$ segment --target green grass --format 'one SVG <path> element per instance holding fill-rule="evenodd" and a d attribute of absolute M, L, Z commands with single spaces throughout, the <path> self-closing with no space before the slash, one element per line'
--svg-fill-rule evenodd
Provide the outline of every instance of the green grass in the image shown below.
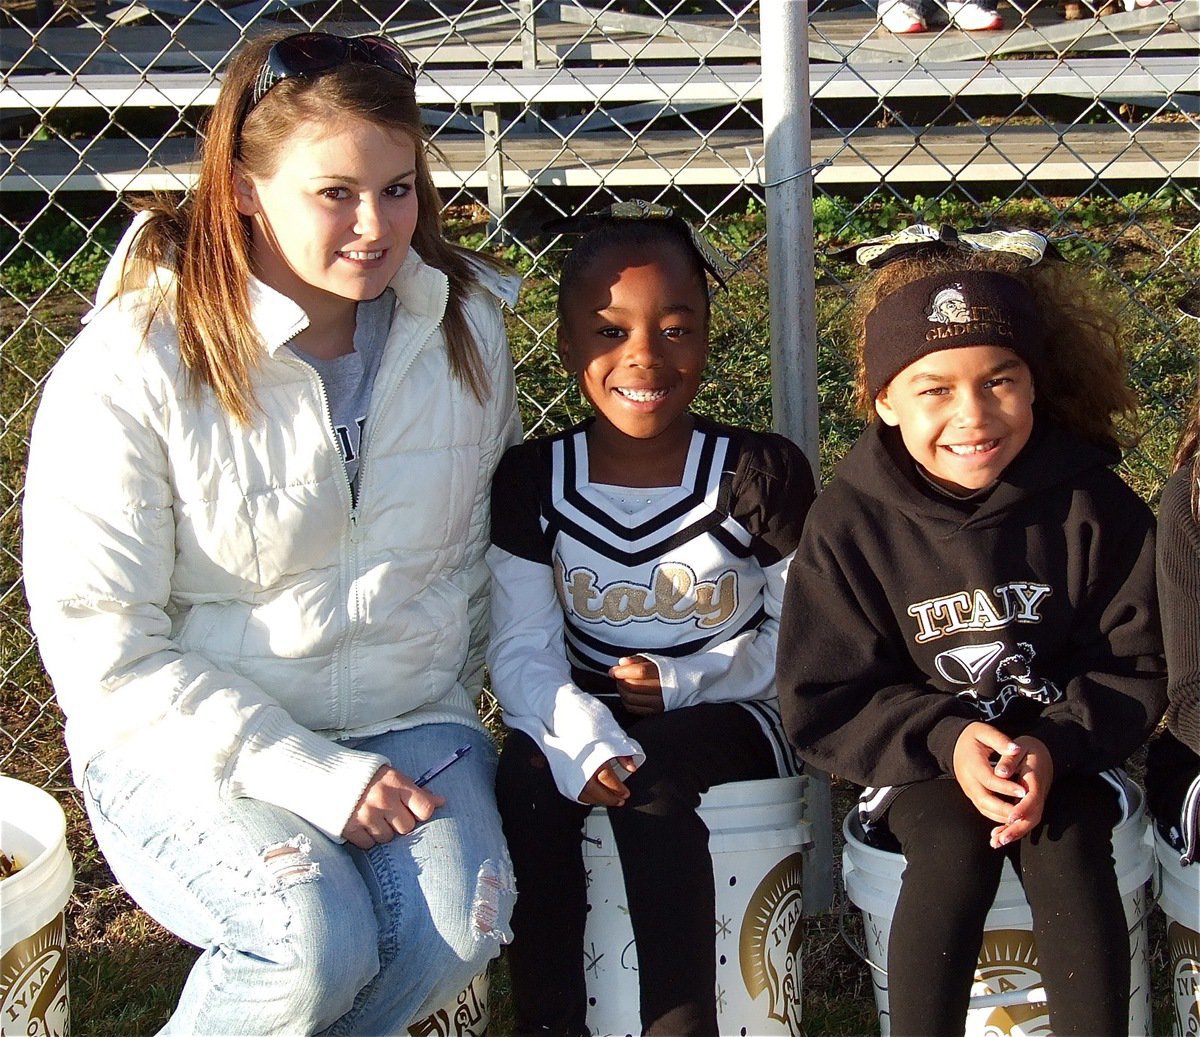
<path fill-rule="evenodd" d="M 19 499 L 28 431 L 40 381 L 73 333 L 125 217 L 107 212 L 96 236 L 52 209 L 17 234 L 0 229 L 0 474 L 0 589 L 0 725 L 5 772 L 52 788 L 67 805 L 77 881 L 69 912 L 73 1027 L 80 1035 L 125 1035 L 154 1032 L 166 1020 L 195 953 L 154 923 L 128 900 L 101 859 L 68 781 L 57 712 L 31 643 L 19 579 Z M 929 199 L 817 197 L 815 207 L 821 468 L 824 478 L 857 437 L 862 421 L 853 411 L 849 352 L 843 317 L 855 271 L 829 259 L 827 250 L 897 227 L 917 217 L 964 227 L 987 220 L 1036 227 L 1057 236 L 1076 234 L 1063 248 L 1102 280 L 1120 304 L 1130 332 L 1133 382 L 1139 392 L 1138 444 L 1123 464 L 1124 475 L 1149 502 L 1156 500 L 1194 386 L 1200 322 L 1186 322 L 1172 304 L 1184 285 L 1200 276 L 1197 198 L 1184 190 L 1165 190 L 1090 200 L 999 198 L 977 201 L 950 191 Z M 728 200 L 708 233 L 743 269 L 714 301 L 713 357 L 696 409 L 721 420 L 769 428 L 771 399 L 764 213 L 759 204 Z M 563 427 L 586 414 L 554 356 L 555 253 L 535 260 L 536 250 L 513 244 L 503 254 L 527 275 L 519 312 L 508 321 L 526 430 L 540 433 Z M 812 1034 L 847 1035 L 871 1032 L 876 1021 L 867 969 L 844 943 L 836 915 L 807 922 L 804 986 L 806 1028 Z M 1161 921 L 1151 920 L 1158 1032 L 1167 1031 Z M 493 1036 L 511 1032 L 504 961 L 493 970 Z M 454 213 L 453 230 L 469 245 L 485 240 L 478 213 L 464 208 Z M 850 786 L 835 782 L 835 814 L 839 820 L 853 798 Z"/>

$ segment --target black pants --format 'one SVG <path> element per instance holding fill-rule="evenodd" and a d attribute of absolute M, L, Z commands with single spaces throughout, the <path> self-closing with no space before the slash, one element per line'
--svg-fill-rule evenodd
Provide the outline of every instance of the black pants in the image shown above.
<path fill-rule="evenodd" d="M 647 761 L 626 781 L 632 795 L 623 806 L 608 811 L 621 862 L 639 965 L 641 1022 L 645 1034 L 716 1035 L 715 980 L 715 895 L 707 828 L 696 813 L 701 793 L 717 783 L 778 776 L 774 754 L 756 719 L 736 704 L 703 704 L 640 719 L 616 712 L 618 720 L 643 747 Z M 515 941 L 507 948 L 518 1033 L 586 1034 L 586 995 L 583 950 L 587 879 L 582 852 L 583 821 L 592 808 L 565 798 L 556 788 L 541 749 L 526 735 L 510 730 L 500 758 L 496 793 L 516 875 L 518 896 L 512 920 Z"/>
<path fill-rule="evenodd" d="M 995 824 L 980 814 L 953 780 L 934 780 L 913 785 L 900 793 L 886 814 L 887 826 L 898 840 L 908 862 L 893 918 L 888 951 L 890 1027 L 893 1035 L 962 1035 L 986 915 L 995 897 L 1005 856 L 1012 860 L 1030 904 L 1040 969 L 1049 1002 L 1051 1027 L 1057 1036 L 1127 1034 L 1130 975 L 1128 934 L 1112 856 L 1111 830 L 1120 817 L 1114 790 L 1100 778 L 1065 776 L 1054 780 L 1042 821 L 1028 836 L 997 851 L 989 847 L 989 832 Z"/>

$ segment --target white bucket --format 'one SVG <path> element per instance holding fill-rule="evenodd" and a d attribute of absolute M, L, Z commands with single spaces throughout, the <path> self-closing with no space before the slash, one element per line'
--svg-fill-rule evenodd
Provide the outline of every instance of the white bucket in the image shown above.
<path fill-rule="evenodd" d="M 64 909 L 73 886 L 72 866 L 65 842 L 66 822 L 62 809 L 50 795 L 35 786 L 0 775 L 0 849 L 21 868 L 0 883 L 0 1034 L 58 1037 L 69 1033 L 69 1003 Z"/>
<path fill-rule="evenodd" d="M 1185 867 L 1179 861 L 1180 854 L 1169 845 L 1159 832 L 1155 831 L 1155 844 L 1160 890 L 1158 903 L 1166 918 L 1170 985 L 1170 1000 L 1173 1010 L 1173 1037 L 1197 1037 L 1200 1033 L 1200 861 Z"/>
<path fill-rule="evenodd" d="M 1027 1037 L 1050 1034 L 1049 1019 L 1033 936 L 1031 914 L 1022 888 L 1010 863 L 1006 860 L 997 894 L 987 918 L 965 1028 L 965 1037 Z M 887 981 L 887 950 L 892 919 L 905 864 L 903 856 L 864 844 L 856 810 L 851 812 L 844 821 L 843 880 L 849 900 L 862 911 L 867 953 L 883 1037 L 890 1033 Z M 1131 816 L 1113 830 L 1113 847 L 1119 888 L 1130 933 L 1131 983 L 1129 1001 L 1129 1034 L 1142 1035 L 1150 1033 L 1150 990 L 1146 920 L 1150 905 L 1146 889 L 1154 868 L 1147 823 L 1139 797 Z"/>
<path fill-rule="evenodd" d="M 809 821 L 804 818 L 806 778 L 789 777 L 717 785 L 703 795 L 699 813 L 709 830 L 716 890 L 717 1001 L 719 1030 L 723 1034 L 752 1034 L 756 1037 L 797 1037 L 801 1032 L 801 939 L 803 934 L 801 885 L 803 853 L 811 844 Z M 617 849 L 606 811 L 597 809 L 586 818 L 584 852 L 589 875 L 585 952 L 589 1029 L 596 1035 L 635 1035 L 641 1033 L 636 953 Z"/>
<path fill-rule="evenodd" d="M 412 1037 L 483 1037 L 490 1023 L 489 998 L 489 977 L 486 969 L 474 977 L 469 985 L 449 1003 L 421 1020 L 408 1026 L 407 1033 Z"/>

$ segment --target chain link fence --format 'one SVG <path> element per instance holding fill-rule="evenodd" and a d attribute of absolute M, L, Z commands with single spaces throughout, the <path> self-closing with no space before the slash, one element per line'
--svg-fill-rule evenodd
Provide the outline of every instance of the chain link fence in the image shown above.
<path fill-rule="evenodd" d="M 547 432 L 582 415 L 554 356 L 553 296 L 557 249 L 538 232 L 547 218 L 631 196 L 666 202 L 705 231 L 740 266 L 737 288 L 715 302 L 717 360 L 701 402 L 715 416 L 765 427 L 771 424 L 764 160 L 773 128 L 764 126 L 761 41 L 788 0 L 140 0 L 119 8 L 107 0 L 4 0 L 0 84 L 0 414 L 0 770 L 61 792 L 69 787 L 57 708 L 37 658 L 21 587 L 19 515 L 27 433 L 43 378 L 73 334 L 134 193 L 188 188 L 194 144 L 229 54 L 245 36 L 276 25 L 387 33 L 422 65 L 417 94 L 438 153 L 434 166 L 450 226 L 467 244 L 503 255 L 528 277 L 525 297 L 509 323 L 527 432 Z M 967 32 L 948 22 L 962 7 L 937 0 L 910 3 L 927 31 L 891 34 L 865 0 L 817 0 L 807 9 L 812 167 L 791 171 L 813 179 L 817 288 L 816 369 L 823 472 L 841 455 L 858 431 L 842 320 L 853 272 L 828 257 L 829 248 L 918 219 L 964 226 L 989 221 L 1032 226 L 1061 238 L 1068 256 L 1093 268 L 1124 309 L 1134 346 L 1134 378 L 1144 404 L 1125 474 L 1150 501 L 1156 496 L 1195 380 L 1198 321 L 1187 322 L 1174 303 L 1200 276 L 1200 72 L 1197 67 L 1200 0 L 1000 0 L 1002 28 Z"/>

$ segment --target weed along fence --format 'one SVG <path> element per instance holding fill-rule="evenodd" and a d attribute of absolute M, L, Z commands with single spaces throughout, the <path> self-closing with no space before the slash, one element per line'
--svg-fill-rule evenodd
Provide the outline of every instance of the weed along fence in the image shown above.
<path fill-rule="evenodd" d="M 1084 2 L 1066 19 L 1059 0 L 1000 0 L 1003 29 L 964 33 L 933 14 L 927 33 L 891 35 L 865 0 L 563 0 L 141 0 L 122 7 L 109 0 L 5 0 L 0 29 L 0 532 L 0 770 L 56 793 L 67 808 L 79 875 L 70 913 L 77 957 L 105 953 L 98 933 L 116 917 L 103 867 L 91 858 L 61 746 L 60 719 L 30 633 L 20 579 L 20 511 L 27 433 L 45 374 L 73 335 L 134 195 L 190 187 L 195 143 L 230 53 L 244 37 L 274 26 L 386 33 L 419 62 L 418 99 L 437 150 L 433 167 L 449 225 L 466 243 L 498 254 L 522 270 L 527 286 L 509 325 L 526 432 L 557 430 L 583 414 L 554 356 L 554 289 L 560 246 L 538 229 L 550 217 L 632 196 L 670 204 L 704 230 L 740 269 L 714 306 L 714 360 L 699 402 L 715 418 L 783 429 L 807 447 L 825 475 L 857 434 L 843 315 L 855 272 L 831 256 L 835 248 L 918 219 L 964 227 L 989 220 L 1036 227 L 1059 239 L 1062 252 L 1093 269 L 1124 309 L 1142 409 L 1124 474 L 1153 503 L 1194 383 L 1200 335 L 1175 304 L 1200 278 L 1200 0 L 1126 1 L 1096 15 Z M 809 909 L 830 900 L 834 857 L 827 787 L 814 780 L 807 794 L 816 817 L 804 891 Z M 819 965 L 805 963 L 806 998 L 820 986 Z M 161 1005 L 145 1009 L 148 1031 L 165 1016 Z"/>

